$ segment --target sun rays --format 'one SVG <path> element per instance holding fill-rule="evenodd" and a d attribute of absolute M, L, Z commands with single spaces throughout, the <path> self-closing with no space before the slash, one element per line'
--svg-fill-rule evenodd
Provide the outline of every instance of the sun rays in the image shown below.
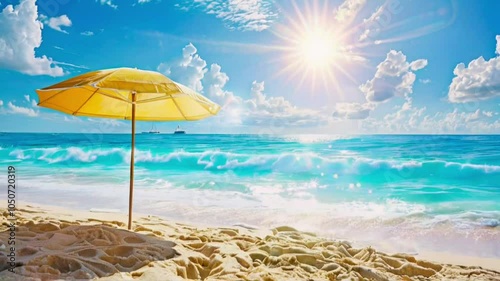
<path fill-rule="evenodd" d="M 293 12 L 284 14 L 285 22 L 277 25 L 272 31 L 275 36 L 280 39 L 282 53 L 279 57 L 279 63 L 285 66 L 275 75 L 284 76 L 290 81 L 295 81 L 300 89 L 306 82 L 313 91 L 319 86 L 326 90 L 341 94 L 338 81 L 340 73 L 342 78 L 355 79 L 348 73 L 349 62 L 354 61 L 351 47 L 347 40 L 345 27 L 340 24 L 333 16 L 334 8 L 329 6 L 327 1 L 319 1 L 313 0 L 299 7 L 296 2 L 292 2 Z"/>
<path fill-rule="evenodd" d="M 370 1 L 341 0 L 333 4 L 328 0 L 319 0 L 297 1 L 282 1 L 282 6 L 275 2 L 276 8 L 279 12 L 279 19 L 268 29 L 262 33 L 265 40 L 258 42 L 233 42 L 195 38 L 180 38 L 169 36 L 165 38 L 215 46 L 227 52 L 235 52 L 247 55 L 266 55 L 264 63 L 272 69 L 279 68 L 270 78 L 282 79 L 298 91 L 308 90 L 310 94 L 324 93 L 337 96 L 346 95 L 345 85 L 355 88 L 364 82 L 356 74 L 360 68 L 372 68 L 376 62 L 370 59 L 377 57 L 383 58 L 390 49 L 381 45 L 410 40 L 436 32 L 450 25 L 455 20 L 456 8 L 453 0 L 447 0 L 424 13 L 409 13 L 415 9 L 412 5 L 393 0 L 381 0 L 375 5 Z"/>
<path fill-rule="evenodd" d="M 331 6 L 327 0 L 312 0 L 300 2 L 290 1 L 290 7 L 281 8 L 283 20 L 275 25 L 270 30 L 278 41 L 267 47 L 268 50 L 281 53 L 269 63 L 276 63 L 283 67 L 274 76 L 284 78 L 298 87 L 309 86 L 312 94 L 320 87 L 323 92 L 336 95 L 343 95 L 340 82 L 347 80 L 357 85 L 361 82 L 353 76 L 352 71 L 360 66 L 367 66 L 367 57 L 383 56 L 387 53 L 377 53 L 373 47 L 392 42 L 404 41 L 429 34 L 449 25 L 454 19 L 455 9 L 452 1 L 448 7 L 442 7 L 431 13 L 417 15 L 410 18 L 401 19 L 401 13 L 410 6 L 399 6 L 396 2 L 388 0 L 376 9 L 367 13 L 359 14 L 365 8 L 363 4 L 357 6 L 349 5 Z M 451 15 L 448 20 L 443 21 L 444 11 Z"/>

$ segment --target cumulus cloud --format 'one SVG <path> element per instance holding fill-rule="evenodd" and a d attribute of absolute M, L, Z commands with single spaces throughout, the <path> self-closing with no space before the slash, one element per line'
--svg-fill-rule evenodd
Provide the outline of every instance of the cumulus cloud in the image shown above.
<path fill-rule="evenodd" d="M 143 4 L 151 2 L 153 0 L 138 0 L 137 4 L 138 3 L 139 4 Z"/>
<path fill-rule="evenodd" d="M 223 106 L 220 114 L 216 117 L 225 124 L 255 126 L 264 126 L 267 128 L 273 128 L 291 126 L 314 126 L 323 125 L 327 123 L 330 116 L 317 110 L 299 108 L 283 97 L 266 96 L 264 82 L 253 81 L 250 91 L 251 98 L 245 99 L 225 89 L 226 84 L 230 79 L 219 64 L 213 63 L 208 69 L 206 61 L 198 55 L 196 47 L 192 44 L 189 44 L 183 48 L 183 57 L 172 64 L 163 63 L 158 66 L 158 70 L 168 75 L 174 79 L 204 94 L 212 100 Z"/>
<path fill-rule="evenodd" d="M 62 15 L 58 17 L 54 17 L 48 18 L 48 17 L 44 15 L 40 15 L 40 20 L 51 28 L 57 31 L 64 33 L 69 33 L 67 31 L 62 29 L 61 27 L 69 27 L 73 24 L 67 15 Z"/>
<path fill-rule="evenodd" d="M 224 89 L 225 85 L 229 81 L 229 77 L 226 73 L 221 71 L 221 66 L 215 63 L 213 63 L 208 71 L 206 71 L 204 76 L 202 80 L 202 84 L 204 85 L 204 93 L 206 93 L 210 99 L 224 106 L 228 105 L 230 103 L 240 103 L 241 98 L 237 97 L 231 92 Z"/>
<path fill-rule="evenodd" d="M 377 70 L 373 78 L 360 86 L 360 90 L 365 94 L 366 98 L 369 102 L 383 102 L 388 100 L 395 96 L 403 96 L 408 97 L 413 92 L 412 88 L 416 78 L 414 71 L 424 68 L 427 64 L 427 60 L 423 59 L 416 60 L 412 62 L 407 62 L 406 57 L 403 53 L 399 51 L 391 50 L 387 55 L 386 59 L 377 66 Z"/>
<path fill-rule="evenodd" d="M 313 127 L 326 125 L 329 120 L 329 116 L 325 113 L 317 110 L 298 107 L 281 96 L 277 97 L 269 97 L 264 93 L 265 87 L 264 82 L 253 81 L 251 89 L 251 94 L 252 98 L 248 99 L 243 102 L 245 109 L 242 113 L 245 117 L 243 120 L 243 125 L 256 126 L 263 126 L 269 128 L 304 127 Z"/>
<path fill-rule="evenodd" d="M 355 18 L 361 9 L 365 6 L 366 2 L 366 0 L 345 0 L 338 8 L 336 11 L 335 18 L 339 22 L 347 24 L 352 22 Z"/>
<path fill-rule="evenodd" d="M 52 59 L 45 56 L 35 57 L 35 49 L 41 46 L 42 38 L 42 23 L 37 20 L 38 16 L 37 7 L 34 0 L 22 0 L 17 6 L 7 5 L 0 15 L 0 67 L 17 71 L 31 75 L 41 75 L 60 76 L 64 75 L 63 69 L 53 64 Z"/>
<path fill-rule="evenodd" d="M 423 84 L 429 84 L 431 81 L 431 79 L 419 79 L 419 81 Z"/>
<path fill-rule="evenodd" d="M 218 18 L 222 19 L 228 28 L 246 31 L 261 31 L 269 28 L 272 24 L 277 16 L 273 6 L 273 1 L 269 0 L 201 0 L 191 1 L 187 0 L 184 5 L 176 6 L 182 10 L 188 10 L 192 8 L 202 9 L 204 11 L 208 14 L 214 15 Z"/>
<path fill-rule="evenodd" d="M 158 66 L 157 70 L 163 73 L 168 76 L 172 76 L 173 79 L 199 92 L 203 90 L 203 87 L 201 82 L 207 70 L 206 67 L 207 63 L 197 54 L 197 50 L 195 46 L 191 43 L 183 47 L 182 54 L 182 58 L 172 64 L 166 63 L 162 63 Z"/>
<path fill-rule="evenodd" d="M 3 100 L 0 100 L 0 106 L 3 106 Z"/>
<path fill-rule="evenodd" d="M 251 111 L 255 112 L 259 112 L 267 114 L 278 114 L 280 113 L 285 114 L 292 111 L 297 108 L 288 101 L 283 97 L 267 97 L 264 93 L 265 87 L 265 83 L 261 82 L 253 81 L 251 89 L 251 94 L 252 98 L 245 101 L 245 103 Z"/>
<path fill-rule="evenodd" d="M 452 81 L 449 87 L 448 98 L 450 102 L 457 103 L 471 102 L 500 97 L 500 36 L 496 35 L 497 42 L 496 49 L 497 56 L 489 60 L 485 60 L 482 56 L 469 62 L 468 67 L 463 63 L 459 63 L 455 68 L 453 72 L 455 76 Z"/>
<path fill-rule="evenodd" d="M 93 36 L 94 34 L 94 32 L 90 31 L 86 31 L 79 33 L 84 36 Z"/>
<path fill-rule="evenodd" d="M 364 103 L 337 103 L 333 112 L 332 116 L 341 119 L 365 119 L 369 117 L 370 113 L 374 108 L 374 104 Z"/>
<path fill-rule="evenodd" d="M 241 117 L 244 110 L 242 107 L 242 98 L 238 96 L 234 95 L 234 93 L 223 88 L 229 80 L 229 76 L 224 72 L 219 64 L 213 63 L 208 71 L 205 72 L 205 75 L 202 80 L 203 88 L 204 88 L 203 93 L 222 107 L 221 112 L 218 117 L 218 121 L 222 122 L 226 125 L 241 125 L 243 121 Z"/>
<path fill-rule="evenodd" d="M 424 107 L 419 108 L 413 106 L 411 99 L 407 99 L 403 104 L 399 110 L 393 113 L 389 113 L 383 117 L 382 123 L 385 127 L 393 132 L 401 132 L 410 133 L 414 132 L 419 126 L 421 119 L 424 115 L 428 108 Z"/>

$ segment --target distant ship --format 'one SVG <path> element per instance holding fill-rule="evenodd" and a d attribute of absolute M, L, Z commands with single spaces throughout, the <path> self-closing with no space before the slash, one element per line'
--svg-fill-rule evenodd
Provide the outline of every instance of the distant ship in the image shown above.
<path fill-rule="evenodd" d="M 185 130 L 182 130 L 179 125 L 176 130 L 175 129 L 174 134 L 186 134 Z"/>
<path fill-rule="evenodd" d="M 154 124 L 153 122 L 151 130 L 147 132 L 142 132 L 142 134 L 160 134 L 160 131 L 157 130 Z"/>

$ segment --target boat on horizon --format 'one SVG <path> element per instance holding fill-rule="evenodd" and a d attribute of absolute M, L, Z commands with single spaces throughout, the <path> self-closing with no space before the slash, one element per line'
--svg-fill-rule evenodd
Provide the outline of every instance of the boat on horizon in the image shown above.
<path fill-rule="evenodd" d="M 160 131 L 157 130 L 153 122 L 152 127 L 150 130 L 151 131 L 142 132 L 142 134 L 160 134 Z"/>
<path fill-rule="evenodd" d="M 175 129 L 174 134 L 186 134 L 186 131 L 181 129 L 180 126 L 177 126 L 176 131 Z"/>

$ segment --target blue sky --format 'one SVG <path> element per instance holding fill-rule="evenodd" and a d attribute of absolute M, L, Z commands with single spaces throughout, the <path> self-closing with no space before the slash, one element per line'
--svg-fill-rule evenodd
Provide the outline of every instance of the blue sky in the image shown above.
<path fill-rule="evenodd" d="M 161 132 L 170 132 L 179 124 L 192 133 L 313 133 L 336 134 L 381 133 L 500 133 L 500 2 L 493 0 L 476 1 L 454 0 L 421 1 L 411 0 L 315 0 L 303 1 L 275 0 L 79 0 L 0 0 L 0 81 L 4 87 L 0 94 L 0 131 L 59 132 L 128 132 L 131 126 L 123 121 L 70 116 L 37 106 L 36 90 L 88 71 L 118 67 L 132 67 L 159 71 L 175 80 L 193 88 L 224 107 L 219 115 L 199 122 L 156 123 Z M 139 123 L 139 130 L 148 130 L 152 123 Z"/>

